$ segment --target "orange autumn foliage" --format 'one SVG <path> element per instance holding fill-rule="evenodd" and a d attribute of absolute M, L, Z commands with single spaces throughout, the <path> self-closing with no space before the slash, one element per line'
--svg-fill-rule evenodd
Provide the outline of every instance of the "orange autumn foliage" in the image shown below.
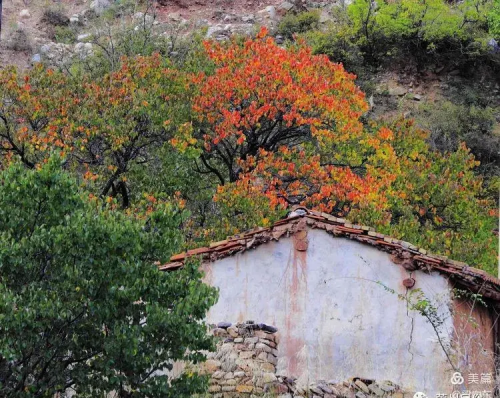
<path fill-rule="evenodd" d="M 21 77 L 15 68 L 4 69 L 0 71 L 0 100 L 1 104 L 0 113 L 0 158 L 2 166 L 8 165 L 14 157 L 19 157 L 28 167 L 33 167 L 47 158 L 48 154 L 55 150 L 66 153 L 72 150 L 71 118 L 79 105 L 74 96 L 64 74 L 45 69 L 41 65 L 37 65 L 28 73 Z"/>
<path fill-rule="evenodd" d="M 289 48 L 281 48 L 263 31 L 254 39 L 224 43 L 205 42 L 206 53 L 211 62 L 206 73 L 192 74 L 175 66 L 160 56 L 125 58 L 116 70 L 93 80 L 85 76 L 76 81 L 63 74 L 37 66 L 24 74 L 8 69 L 0 70 L 0 162 L 2 167 L 17 159 L 29 167 L 38 167 L 54 152 L 65 156 L 64 167 L 79 174 L 84 186 L 96 195 L 109 199 L 110 206 L 125 206 L 127 212 L 147 215 L 169 196 L 194 214 L 186 224 L 186 232 L 196 241 L 215 239 L 258 225 L 268 225 L 283 215 L 291 205 L 300 204 L 372 226 L 385 233 L 461 260 L 485 264 L 484 269 L 494 269 L 498 244 L 490 232 L 496 225 L 494 205 L 485 192 L 483 182 L 474 169 L 478 164 L 465 146 L 446 154 L 433 151 L 426 142 L 427 135 L 408 120 L 382 123 L 363 123 L 368 106 L 352 75 L 325 57 L 313 55 L 310 49 L 300 42 Z"/>
<path fill-rule="evenodd" d="M 14 160 L 20 160 L 30 168 L 37 167 L 55 152 L 66 158 L 67 164 L 81 171 L 84 181 L 103 196 L 121 197 L 124 208 L 130 204 L 129 191 L 126 175 L 135 164 L 145 164 L 151 157 L 151 150 L 164 144 L 172 138 L 170 123 L 178 114 L 175 107 L 179 102 L 175 98 L 185 92 L 186 78 L 184 73 L 168 67 L 168 63 L 157 54 L 149 57 L 123 58 L 119 68 L 96 79 L 83 76 L 77 81 L 62 73 L 50 70 L 39 64 L 22 76 L 14 69 L 0 70 L 0 161 L 2 165 L 7 165 Z"/>
<path fill-rule="evenodd" d="M 213 172 L 220 181 L 215 197 L 220 212 L 209 235 L 216 239 L 259 225 L 267 225 L 284 215 L 291 205 L 298 204 L 347 218 L 354 222 L 373 226 L 389 235 L 407 240 L 433 251 L 471 262 L 491 271 L 495 262 L 497 245 L 491 231 L 495 224 L 493 213 L 494 203 L 486 197 L 482 180 L 474 172 L 477 163 L 466 147 L 462 146 L 454 153 L 444 154 L 432 150 L 427 143 L 427 133 L 417 128 L 411 120 L 402 119 L 395 122 L 362 124 L 361 116 L 369 109 L 363 94 L 355 85 L 354 76 L 346 72 L 341 65 L 330 62 L 326 57 L 313 55 L 310 49 L 300 42 L 290 48 L 281 48 L 263 31 L 256 39 L 229 43 L 206 42 L 204 47 L 216 67 L 211 75 L 200 74 L 193 79 L 197 90 L 193 105 L 196 116 L 191 137 L 197 141 L 192 145 L 201 151 L 202 172 Z"/>
<path fill-rule="evenodd" d="M 205 42 L 206 51 L 216 67 L 214 74 L 196 76 L 194 82 L 200 86 L 192 108 L 198 116 L 197 137 L 203 144 L 203 160 L 208 170 L 216 172 L 222 181 L 215 200 L 234 207 L 240 196 L 252 198 L 254 203 L 260 203 L 263 198 L 271 209 L 284 208 L 290 204 L 301 204 L 341 215 L 347 214 L 353 207 L 370 206 L 380 211 L 387 205 L 384 190 L 394 179 L 394 173 L 397 169 L 397 160 L 391 146 L 392 132 L 385 127 L 375 134 L 366 131 L 360 118 L 368 109 L 364 94 L 355 84 L 355 76 L 345 71 L 342 65 L 331 62 L 326 56 L 313 55 L 310 48 L 301 43 L 289 49 L 281 48 L 263 30 L 254 41 L 250 39 L 241 44 L 234 41 L 228 45 L 212 42 Z M 353 142 L 357 143 L 358 151 L 352 152 Z"/>
<path fill-rule="evenodd" d="M 257 40 L 247 40 L 242 46 L 234 42 L 228 47 L 218 43 L 205 42 L 206 51 L 218 69 L 210 76 L 199 75 L 194 81 L 200 85 L 199 95 L 195 97 L 193 108 L 198 115 L 200 124 L 208 127 L 202 134 L 207 152 L 217 152 L 223 160 L 232 161 L 222 154 L 229 146 L 238 146 L 239 151 L 244 154 L 256 155 L 259 148 L 270 150 L 276 149 L 280 143 L 286 143 L 293 139 L 300 141 L 307 137 L 325 143 L 344 140 L 362 133 L 363 128 L 359 118 L 368 108 L 362 92 L 354 83 L 355 76 L 346 72 L 341 65 L 330 62 L 326 56 L 313 56 L 310 48 L 302 45 L 289 49 L 280 48 L 271 37 L 264 36 L 264 30 Z"/>

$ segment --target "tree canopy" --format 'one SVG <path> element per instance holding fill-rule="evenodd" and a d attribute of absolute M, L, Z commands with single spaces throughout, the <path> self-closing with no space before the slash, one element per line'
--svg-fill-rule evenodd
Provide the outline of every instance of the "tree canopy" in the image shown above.
<path fill-rule="evenodd" d="M 428 135 L 408 119 L 369 122 L 365 117 L 368 107 L 364 94 L 355 83 L 355 76 L 323 55 L 315 55 L 304 41 L 299 40 L 287 47 L 280 47 L 263 29 L 255 38 L 235 39 L 226 43 L 204 42 L 204 48 L 188 66 L 176 64 L 159 55 L 123 58 L 118 68 L 99 77 L 80 77 L 76 82 L 67 75 L 38 67 L 22 75 L 14 70 L 3 71 L 0 143 L 4 164 L 19 160 L 32 169 L 43 163 L 53 151 L 64 152 L 66 159 L 62 167 L 78 176 L 84 187 L 94 195 L 109 201 L 116 197 L 127 214 L 153 208 L 164 199 L 185 205 L 191 216 L 182 223 L 187 246 L 195 246 L 258 225 L 266 225 L 282 216 L 289 206 L 300 204 L 375 227 L 384 232 L 494 272 L 496 265 L 495 204 L 476 168 L 478 164 L 464 144 L 449 152 L 431 149 Z"/>
<path fill-rule="evenodd" d="M 16 164 L 0 173 L 0 388 L 4 397 L 51 397 L 70 388 L 82 397 L 103 397 L 114 390 L 120 397 L 188 397 L 204 391 L 204 379 L 193 373 L 169 380 L 168 373 L 175 361 L 191 361 L 195 363 L 204 358 L 202 351 L 212 349 L 212 341 L 203 322 L 207 310 L 216 301 L 216 290 L 202 283 L 195 262 L 176 273 L 161 273 L 155 264 L 167 260 L 179 247 L 182 237 L 178 228 L 183 212 L 169 205 L 159 206 L 145 217 L 131 217 L 91 199 L 79 187 L 73 177 L 61 170 L 61 158 L 52 158 L 38 169 L 27 170 Z"/>
<path fill-rule="evenodd" d="M 193 100 L 196 117 L 192 133 L 184 143 L 198 148 L 205 171 L 214 173 L 221 179 L 215 198 L 224 215 L 216 229 L 231 233 L 275 220 L 291 205 L 299 204 L 373 226 L 391 235 L 415 242 L 434 251 L 451 255 L 494 271 L 496 240 L 492 232 L 495 226 L 495 202 L 488 197 L 481 178 L 473 172 L 478 163 L 463 144 L 456 152 L 442 153 L 431 149 L 427 141 L 428 133 L 417 128 L 412 121 L 403 119 L 393 122 L 365 123 L 362 117 L 368 107 L 363 94 L 354 84 L 354 76 L 324 56 L 313 55 L 310 49 L 301 41 L 284 50 L 263 33 L 259 38 L 241 43 L 220 44 L 207 43 L 207 51 L 216 66 L 213 74 L 195 77 L 199 90 Z"/>
<path fill-rule="evenodd" d="M 379 0 L 354 0 L 349 4 L 298 13 L 298 3 L 281 19 L 274 39 L 265 28 L 251 37 L 233 37 L 229 40 L 203 40 L 205 30 L 188 35 L 184 19 L 169 27 L 156 23 L 152 3 L 141 4 L 143 11 L 114 27 L 112 19 L 131 10 L 132 3 L 118 1 L 94 20 L 96 31 L 85 39 L 93 50 L 65 60 L 54 70 L 38 62 L 24 72 L 13 67 L 0 68 L 0 392 L 1 397 L 51 397 L 70 389 L 80 397 L 107 397 L 112 392 L 121 398 L 198 396 L 206 391 L 207 381 L 189 365 L 179 374 L 172 372 L 174 363 L 197 363 L 214 347 L 203 319 L 217 299 L 217 290 L 204 284 L 198 262 L 192 259 L 174 273 L 160 273 L 157 267 L 172 255 L 257 226 L 268 226 L 286 214 L 296 204 L 373 227 L 380 232 L 497 274 L 498 242 L 499 129 L 498 86 L 487 80 L 500 70 L 500 0 Z M 54 36 L 76 40 L 77 24 L 57 29 Z M 461 86 L 469 75 L 470 85 Z"/>

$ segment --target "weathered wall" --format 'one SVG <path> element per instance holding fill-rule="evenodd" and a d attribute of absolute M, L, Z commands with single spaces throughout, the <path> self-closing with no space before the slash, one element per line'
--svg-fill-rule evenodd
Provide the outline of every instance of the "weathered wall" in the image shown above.
<path fill-rule="evenodd" d="M 472 298 L 455 300 L 453 309 L 454 315 L 454 331 L 452 340 L 458 368 L 465 374 L 469 375 L 474 374 L 478 376 L 485 374 L 495 374 L 495 367 L 493 349 L 495 342 L 495 327 L 492 315 L 486 303 Z M 470 381 L 469 377 L 465 377 L 465 388 L 472 391 L 478 389 L 478 384 Z M 485 388 L 492 387 L 481 383 Z"/>
<path fill-rule="evenodd" d="M 217 349 L 214 353 L 209 353 L 207 361 L 197 367 L 201 373 L 210 375 L 208 395 L 214 398 L 251 398 L 264 396 L 282 398 L 396 398 L 410 398 L 414 396 L 414 392 L 403 390 L 389 381 L 377 382 L 372 380 L 350 379 L 338 384 L 332 381 L 320 381 L 303 386 L 296 385 L 295 379 L 275 373 L 280 338 L 275 327 L 252 322 L 233 324 L 226 322 L 221 322 L 212 332 L 218 338 Z"/>
<path fill-rule="evenodd" d="M 408 294 L 402 283 L 410 274 L 402 267 L 393 263 L 388 254 L 360 243 L 343 238 L 335 238 L 322 231 L 309 229 L 307 250 L 302 252 L 304 239 L 286 238 L 260 246 L 253 250 L 220 260 L 205 267 L 207 283 L 220 287 L 220 299 L 208 314 L 208 322 L 256 320 L 277 326 L 282 336 L 278 351 L 278 372 L 293 377 L 304 384 L 321 379 L 341 382 L 355 376 L 367 379 L 390 380 L 414 391 L 422 391 L 429 395 L 451 392 L 450 378 L 452 371 L 434 329 L 421 314 L 410 310 L 404 297 Z M 438 331 L 442 343 L 447 344 L 453 334 L 450 291 L 447 279 L 436 273 L 430 275 L 417 270 L 413 275 L 416 281 L 414 289 L 419 288 L 438 308 L 439 316 L 444 322 Z"/>

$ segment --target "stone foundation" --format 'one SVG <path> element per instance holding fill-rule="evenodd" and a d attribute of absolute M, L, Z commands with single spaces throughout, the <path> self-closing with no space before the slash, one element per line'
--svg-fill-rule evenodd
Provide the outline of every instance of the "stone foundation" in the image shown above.
<path fill-rule="evenodd" d="M 257 397 L 300 398 L 364 398 L 373 397 L 382 398 L 413 398 L 413 392 L 406 392 L 396 385 L 389 381 L 377 382 L 356 377 L 342 383 L 319 380 L 306 386 L 297 385 L 296 380 L 276 373 L 279 338 L 278 330 L 273 326 L 248 322 L 233 325 L 227 322 L 222 322 L 212 329 L 214 336 L 218 337 L 217 352 L 208 354 L 207 361 L 201 366 L 201 372 L 210 374 L 209 396 L 215 398 Z"/>
<path fill-rule="evenodd" d="M 265 387 L 277 381 L 276 372 L 278 339 L 275 328 L 265 325 L 248 322 L 243 324 L 232 325 L 228 323 L 221 323 L 213 331 L 214 335 L 220 338 L 216 352 L 208 355 L 208 359 L 203 366 L 203 371 L 212 375 L 208 392 L 217 398 L 229 398 L 241 396 L 264 395 Z"/>

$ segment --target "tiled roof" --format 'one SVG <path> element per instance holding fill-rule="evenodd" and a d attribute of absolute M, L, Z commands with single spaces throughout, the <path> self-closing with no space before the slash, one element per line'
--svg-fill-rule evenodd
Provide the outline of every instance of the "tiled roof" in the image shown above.
<path fill-rule="evenodd" d="M 314 211 L 303 208 L 297 208 L 285 219 L 278 221 L 271 226 L 266 228 L 259 227 L 228 238 L 222 241 L 212 243 L 207 247 L 198 248 L 172 256 L 169 263 L 159 266 L 160 270 L 168 271 L 177 269 L 183 266 L 185 259 L 192 256 L 200 256 L 204 262 L 210 262 L 248 250 L 268 241 L 278 240 L 284 236 L 289 236 L 296 232 L 301 219 L 305 219 L 306 224 L 311 228 L 316 228 L 324 230 L 334 235 L 348 238 L 374 246 L 393 255 L 393 259 L 410 260 L 413 267 L 429 272 L 435 270 L 447 275 L 458 284 L 495 301 L 500 301 L 500 280 L 482 270 L 469 266 L 465 263 L 452 260 L 444 256 L 430 254 L 425 249 L 419 248 L 408 242 L 402 241 L 376 232 L 370 227 L 353 224 L 344 219 L 335 217 L 328 214 Z"/>

